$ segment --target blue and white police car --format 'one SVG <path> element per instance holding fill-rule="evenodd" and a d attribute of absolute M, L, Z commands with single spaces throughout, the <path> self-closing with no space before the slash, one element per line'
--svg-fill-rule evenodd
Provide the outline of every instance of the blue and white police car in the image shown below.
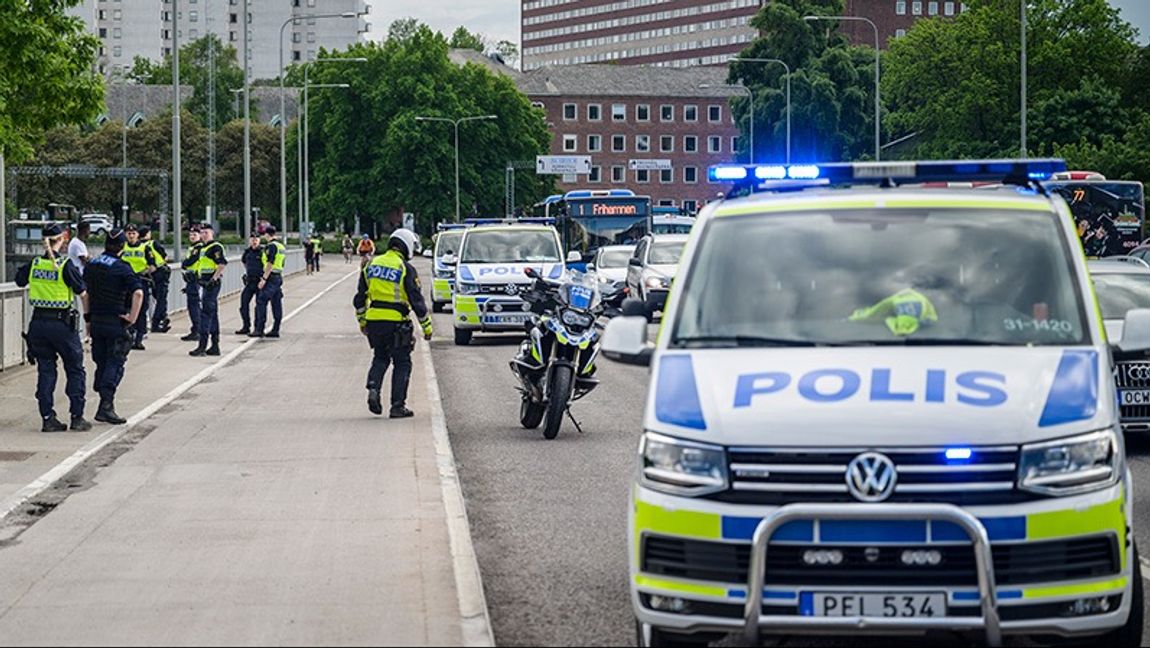
<path fill-rule="evenodd" d="M 1140 645 L 1143 608 L 1140 564 L 1131 528 L 1131 492 L 1106 336 L 1068 206 L 1039 183 L 1066 166 L 1057 160 L 726 167 L 711 169 L 712 180 L 737 182 L 745 195 L 706 206 L 692 232 L 656 343 L 649 343 L 644 318 L 615 318 L 606 329 L 602 353 L 616 360 L 652 366 L 652 374 L 630 510 L 630 584 L 640 643 L 647 645 L 703 643 L 727 632 L 761 635 L 967 633 L 976 641 L 998 646 L 1005 636 L 1091 638 L 1110 646 Z M 1002 181 L 998 189 L 928 189 L 925 181 Z M 1139 327 L 1138 339 L 1122 338 L 1128 350 L 1150 348 L 1150 327 Z M 1127 322 L 1150 314 L 1135 310 Z"/>

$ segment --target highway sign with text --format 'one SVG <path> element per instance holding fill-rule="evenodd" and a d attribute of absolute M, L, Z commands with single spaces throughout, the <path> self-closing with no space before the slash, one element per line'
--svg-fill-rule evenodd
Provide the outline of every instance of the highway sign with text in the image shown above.
<path fill-rule="evenodd" d="M 559 175 L 566 174 L 589 175 L 591 171 L 591 156 L 538 156 L 536 160 L 536 168 L 537 174 L 548 174 Z"/>

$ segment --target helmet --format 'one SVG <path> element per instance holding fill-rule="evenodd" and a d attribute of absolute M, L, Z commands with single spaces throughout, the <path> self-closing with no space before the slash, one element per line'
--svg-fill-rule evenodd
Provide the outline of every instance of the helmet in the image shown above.
<path fill-rule="evenodd" d="M 417 235 L 410 230 L 401 228 L 394 231 L 389 240 L 389 246 L 394 246 L 397 242 L 402 244 L 402 251 L 404 251 L 406 258 L 410 260 L 413 256 L 419 252 L 420 243 Z"/>

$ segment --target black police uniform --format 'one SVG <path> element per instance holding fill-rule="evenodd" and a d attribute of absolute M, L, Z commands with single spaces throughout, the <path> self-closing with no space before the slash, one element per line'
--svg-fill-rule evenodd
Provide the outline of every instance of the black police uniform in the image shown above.
<path fill-rule="evenodd" d="M 259 291 L 257 299 L 255 330 L 255 334 L 263 334 L 267 321 L 267 316 L 269 304 L 271 309 L 273 321 L 272 327 L 266 336 L 278 338 L 283 317 L 283 277 L 281 272 L 272 272 L 268 277 L 263 289 Z M 267 264 L 275 265 L 279 252 L 276 245 L 269 243 L 264 246 Z M 263 270 L 261 267 L 261 279 Z"/>
<path fill-rule="evenodd" d="M 121 317 L 130 314 L 133 293 L 144 290 L 143 282 L 127 263 L 117 256 L 105 252 L 88 263 L 83 276 L 89 288 L 89 330 L 91 334 L 93 360 L 96 365 L 94 389 L 100 396 L 100 407 L 95 419 L 102 421 L 116 423 L 124 421 L 114 411 L 115 393 L 123 377 L 126 361 L 134 340 L 130 325 Z"/>
<path fill-rule="evenodd" d="M 221 288 L 221 281 L 212 279 L 214 272 L 204 270 L 204 259 L 209 259 L 220 267 L 225 266 L 227 261 L 223 246 L 217 240 L 203 244 L 200 254 L 199 281 L 202 292 L 201 299 L 199 334 L 199 345 L 189 354 L 194 356 L 209 355 L 219 355 L 219 339 L 220 333 L 218 311 L 218 301 Z"/>
<path fill-rule="evenodd" d="M 35 361 L 38 373 L 36 395 L 44 431 L 61 431 L 66 428 L 56 418 L 54 407 L 54 394 L 57 381 L 57 357 L 63 362 L 67 380 L 65 390 L 69 400 L 73 429 L 89 429 L 83 421 L 85 405 L 86 375 L 83 360 L 83 349 L 76 327 L 77 313 L 69 306 L 64 308 L 49 308 L 35 307 L 26 337 L 29 356 Z M 79 271 L 66 256 L 56 260 L 64 282 L 76 296 L 86 291 L 86 287 Z M 21 288 L 30 284 L 33 263 L 29 262 L 17 270 L 15 282 Z M 52 259 L 46 254 L 43 258 Z"/>
<path fill-rule="evenodd" d="M 241 295 L 240 306 L 240 311 L 242 322 L 242 327 L 236 334 L 241 335 L 251 333 L 251 306 L 253 299 L 257 299 L 258 305 L 259 284 L 263 274 L 263 264 L 262 259 L 263 245 L 254 248 L 250 247 L 245 248 L 241 260 L 245 268 L 243 280 L 244 287 Z M 258 309 L 256 317 L 258 323 L 259 315 Z M 261 330 L 258 325 L 256 330 Z"/>
<path fill-rule="evenodd" d="M 160 263 L 157 258 L 157 266 L 152 276 L 153 280 L 154 306 L 152 314 L 151 331 L 155 333 L 165 333 L 170 330 L 170 323 L 168 309 L 168 299 L 170 287 L 171 271 L 169 266 L 165 263 Z M 153 240 L 149 240 L 153 250 L 160 258 L 168 259 L 167 251 L 160 242 Z"/>

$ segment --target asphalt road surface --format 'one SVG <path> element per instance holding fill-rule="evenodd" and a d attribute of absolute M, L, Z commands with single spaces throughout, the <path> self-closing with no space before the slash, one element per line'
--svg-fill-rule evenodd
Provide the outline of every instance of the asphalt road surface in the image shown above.
<path fill-rule="evenodd" d="M 598 374 L 602 386 L 572 408 L 585 431 L 581 436 L 568 420 L 555 441 L 544 441 L 540 432 L 523 430 L 518 424 L 519 396 L 507 362 L 516 354 L 519 335 L 476 335 L 470 347 L 456 347 L 451 340 L 451 311 L 434 316 L 437 335 L 432 350 L 451 439 L 459 468 L 497 645 L 634 645 L 634 629 L 627 584 L 627 492 L 633 473 L 648 379 L 648 370 L 604 361 Z M 1130 461 L 1139 495 L 1135 525 L 1138 536 L 1150 539 L 1150 440 L 1129 441 Z M 860 645 L 857 639 L 845 643 L 819 640 L 816 645 Z M 889 641 L 879 639 L 870 645 L 890 645 Z M 786 645 L 812 644 L 793 640 Z M 901 644 L 917 645 L 920 639 Z"/>

